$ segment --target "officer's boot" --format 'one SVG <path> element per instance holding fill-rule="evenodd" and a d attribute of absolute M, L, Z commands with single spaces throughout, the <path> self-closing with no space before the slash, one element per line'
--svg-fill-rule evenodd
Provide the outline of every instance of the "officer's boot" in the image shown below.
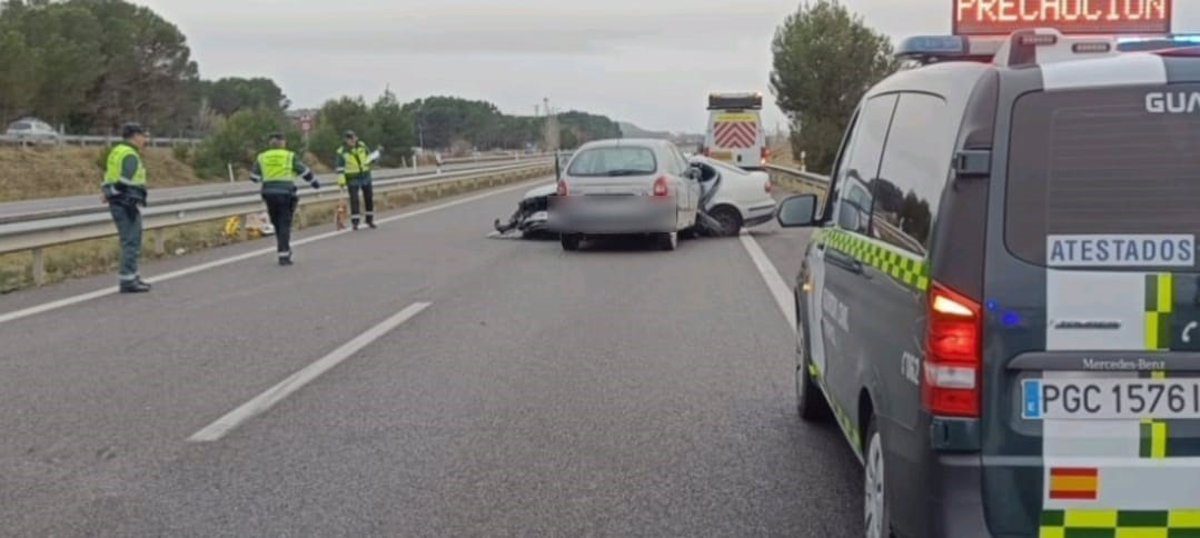
<path fill-rule="evenodd" d="M 278 262 L 280 266 L 293 266 L 292 253 L 290 252 L 285 253 L 280 253 L 279 255 Z"/>
<path fill-rule="evenodd" d="M 366 225 L 371 229 L 377 229 L 377 227 L 374 221 L 374 215 L 369 213 L 366 217 Z"/>
<path fill-rule="evenodd" d="M 121 294 L 131 294 L 146 293 L 151 291 L 152 286 L 139 278 L 129 281 L 122 281 L 119 289 Z"/>
<path fill-rule="evenodd" d="M 360 227 L 360 220 L 357 216 L 352 218 L 352 230 L 354 231 L 358 231 Z"/>

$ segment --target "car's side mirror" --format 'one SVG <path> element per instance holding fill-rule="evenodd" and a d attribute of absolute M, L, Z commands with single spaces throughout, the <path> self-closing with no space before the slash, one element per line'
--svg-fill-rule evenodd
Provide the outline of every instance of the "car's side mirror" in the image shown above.
<path fill-rule="evenodd" d="M 786 199 L 781 203 L 777 215 L 777 220 L 781 226 L 786 228 L 809 227 L 816 225 L 817 198 L 815 195 L 798 195 Z"/>

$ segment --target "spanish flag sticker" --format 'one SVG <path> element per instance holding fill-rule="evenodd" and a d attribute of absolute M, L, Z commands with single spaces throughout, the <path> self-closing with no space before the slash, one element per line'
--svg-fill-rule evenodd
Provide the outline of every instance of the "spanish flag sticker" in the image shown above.
<path fill-rule="evenodd" d="M 1050 500 L 1088 500 L 1093 501 L 1098 500 L 1099 492 L 1099 470 L 1094 468 L 1052 468 L 1050 472 Z"/>

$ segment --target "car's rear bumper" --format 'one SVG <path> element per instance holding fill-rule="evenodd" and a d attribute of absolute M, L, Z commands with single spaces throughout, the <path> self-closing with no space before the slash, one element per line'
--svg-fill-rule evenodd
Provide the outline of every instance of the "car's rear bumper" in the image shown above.
<path fill-rule="evenodd" d="M 565 234 L 610 235 L 676 232 L 679 228 L 678 214 L 675 199 L 659 199 L 640 197 L 631 197 L 627 200 L 615 201 L 611 200 L 597 201 L 587 200 L 585 196 L 557 201 L 550 213 L 550 229 Z"/>

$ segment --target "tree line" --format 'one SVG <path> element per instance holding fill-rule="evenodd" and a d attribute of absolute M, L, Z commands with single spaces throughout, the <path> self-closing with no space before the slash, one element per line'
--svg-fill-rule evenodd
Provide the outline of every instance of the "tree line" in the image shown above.
<path fill-rule="evenodd" d="M 830 172 L 848 124 L 865 93 L 874 85 L 899 69 L 889 38 L 867 26 L 861 17 L 854 14 L 836 0 L 818 0 L 805 3 L 778 28 L 772 44 L 773 68 L 771 84 L 779 106 L 789 116 L 791 131 L 791 145 L 796 159 L 805 154 L 807 166 L 817 172 Z"/>
<path fill-rule="evenodd" d="M 414 146 L 446 152 L 501 149 L 515 150 L 542 146 L 546 122 L 542 117 L 505 115 L 492 103 L 440 96 L 402 103 L 389 91 L 370 103 L 361 97 L 339 97 L 324 104 L 316 116 L 316 127 L 305 146 L 297 125 L 288 113 L 292 104 L 276 82 L 267 78 L 201 79 L 185 36 L 177 27 L 148 8 L 120 0 L 4 0 L 0 5 L 0 121 L 11 121 L 24 116 L 36 116 L 71 134 L 114 135 L 125 121 L 139 120 L 158 136 L 205 138 L 193 156 L 182 152 L 202 175 L 223 175 L 228 164 L 247 169 L 255 153 L 263 148 L 266 133 L 283 130 L 296 149 L 308 150 L 329 165 L 344 130 L 353 129 L 372 144 L 385 146 L 384 165 L 395 165 L 408 158 Z M 570 148 L 592 139 L 620 137 L 619 125 L 606 117 L 571 111 L 559 117 L 561 146 Z"/>

